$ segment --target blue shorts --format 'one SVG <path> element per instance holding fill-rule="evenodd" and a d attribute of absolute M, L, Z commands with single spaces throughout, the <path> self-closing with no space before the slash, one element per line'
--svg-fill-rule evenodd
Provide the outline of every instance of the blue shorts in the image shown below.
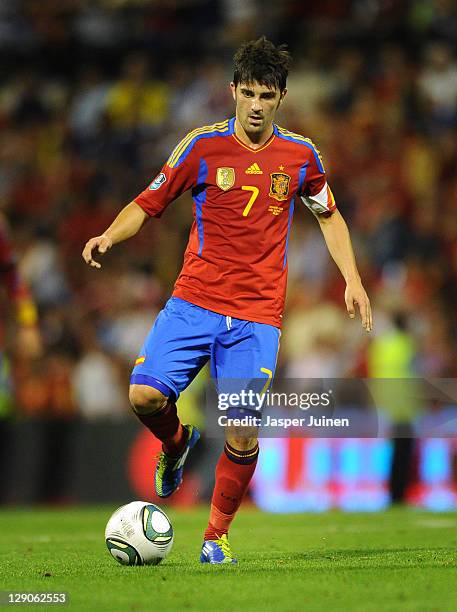
<path fill-rule="evenodd" d="M 272 325 L 252 322 L 233 318 L 213 312 L 176 297 L 171 297 L 157 318 L 141 349 L 131 376 L 131 384 L 149 385 L 159 390 L 167 396 L 173 395 L 176 400 L 182 391 L 186 389 L 204 365 L 210 360 L 211 366 L 211 377 L 216 380 L 219 392 L 224 386 L 224 380 L 231 386 L 235 380 L 237 385 L 242 381 L 259 380 L 264 387 L 274 376 L 279 345 L 280 330 Z"/>

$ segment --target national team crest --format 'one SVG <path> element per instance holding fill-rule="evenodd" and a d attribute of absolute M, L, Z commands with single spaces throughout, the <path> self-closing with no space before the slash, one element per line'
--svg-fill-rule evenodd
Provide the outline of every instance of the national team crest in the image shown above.
<path fill-rule="evenodd" d="M 225 191 L 229 189 L 234 186 L 235 180 L 235 172 L 234 168 L 228 167 L 219 167 L 217 169 L 216 182 L 219 187 Z"/>
<path fill-rule="evenodd" d="M 284 173 L 270 173 L 271 180 L 269 196 L 279 201 L 287 200 L 289 192 L 289 188 L 291 177 Z"/>

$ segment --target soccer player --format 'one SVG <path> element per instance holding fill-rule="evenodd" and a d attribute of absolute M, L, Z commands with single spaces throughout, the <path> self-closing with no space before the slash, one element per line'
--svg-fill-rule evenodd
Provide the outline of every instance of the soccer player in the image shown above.
<path fill-rule="evenodd" d="M 349 316 L 353 319 L 358 306 L 364 330 L 370 331 L 372 326 L 370 304 L 358 273 L 347 227 L 336 207 L 319 152 L 309 139 L 277 126 L 273 120 L 287 93 L 286 82 L 291 58 L 288 52 L 263 38 L 243 44 L 236 54 L 234 76 L 230 86 L 236 108 L 236 117 L 191 131 L 176 147 L 160 172 L 146 189 L 120 212 L 110 227 L 101 235 L 90 239 L 83 250 L 83 258 L 91 266 L 99 269 L 100 263 L 93 258 L 93 251 L 104 253 L 115 244 L 135 235 L 149 217 L 160 217 L 166 207 L 187 189 L 192 191 L 194 220 L 182 267 L 171 297 L 159 315 L 140 352 L 131 376 L 130 401 L 137 416 L 164 445 L 155 473 L 155 485 L 158 496 L 166 498 L 180 486 L 185 459 L 200 437 L 194 426 L 180 424 L 176 409 L 176 400 L 208 360 L 211 364 L 211 373 L 218 386 L 226 380 L 264 379 L 267 386 L 274 377 L 286 288 L 288 239 L 295 205 L 304 203 L 316 216 L 330 252 L 346 281 L 345 301 Z M 259 451 L 256 428 L 242 433 L 227 428 L 226 441 L 215 471 L 215 486 L 200 559 L 203 563 L 236 563 L 228 542 L 228 531 L 254 473 Z"/>

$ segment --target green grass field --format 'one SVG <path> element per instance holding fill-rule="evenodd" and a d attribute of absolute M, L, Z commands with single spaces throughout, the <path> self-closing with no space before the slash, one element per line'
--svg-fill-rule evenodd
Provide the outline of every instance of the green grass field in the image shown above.
<path fill-rule="evenodd" d="M 379 514 L 346 514 L 338 513 L 290 515 L 268 515 L 251 509 L 240 513 L 232 529 L 231 543 L 239 559 L 239 566 L 201 566 L 198 561 L 202 529 L 206 522 L 207 508 L 185 512 L 169 511 L 175 530 L 175 543 L 171 554 L 161 565 L 153 567 L 124 567 L 116 563 L 106 550 L 103 537 L 105 524 L 113 508 L 76 508 L 67 510 L 0 510 L 0 589 L 18 591 L 69 592 L 71 610 L 202 610 L 215 611 L 266 610 L 285 611 L 310 610 L 399 610 L 430 611 L 457 610 L 457 514 L 433 514 L 400 508 Z M 35 605 L 35 609 L 61 609 L 60 605 L 44 607 Z"/>

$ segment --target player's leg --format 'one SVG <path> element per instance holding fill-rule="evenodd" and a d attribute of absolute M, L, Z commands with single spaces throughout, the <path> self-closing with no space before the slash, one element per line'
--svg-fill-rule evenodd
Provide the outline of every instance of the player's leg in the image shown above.
<path fill-rule="evenodd" d="M 181 425 L 177 412 L 176 402 L 179 395 L 190 383 L 209 358 L 211 339 L 211 321 L 205 319 L 204 310 L 177 298 L 171 298 L 159 315 L 141 350 L 132 373 L 129 395 L 134 412 L 139 419 L 162 443 L 162 451 L 156 468 L 155 477 L 156 492 L 161 497 L 168 497 L 181 485 L 184 463 L 188 454 L 200 437 L 198 430 L 191 425 Z"/>
<path fill-rule="evenodd" d="M 163 389 L 164 393 L 158 389 L 148 385 L 131 384 L 129 391 L 129 399 L 134 412 L 138 418 L 162 443 L 162 449 L 169 457 L 177 457 L 181 455 L 186 444 L 187 435 L 186 431 L 180 422 L 177 413 L 176 405 L 173 399 L 169 398 L 174 396 L 170 391 Z"/>
<path fill-rule="evenodd" d="M 228 544 L 228 532 L 248 488 L 256 467 L 259 451 L 257 426 L 248 427 L 227 428 L 225 445 L 215 469 L 215 482 L 208 524 L 205 532 L 201 558 L 201 562 L 218 563 L 236 563 Z M 236 387 L 247 390 L 251 380 L 258 391 L 267 389 L 272 379 L 276 365 L 280 333 L 278 329 L 268 325 L 232 320 L 230 327 L 222 336 L 217 344 L 214 357 L 219 390 L 225 380 L 232 390 Z M 243 416 L 232 410 L 228 416 L 232 417 Z M 258 413 L 251 414 L 258 417 Z"/>
<path fill-rule="evenodd" d="M 228 542 L 228 531 L 248 488 L 256 467 L 259 451 L 256 427 L 251 432 L 247 431 L 237 433 L 228 431 L 227 439 L 215 470 L 215 485 L 211 502 L 210 515 L 207 527 L 204 534 L 204 542 L 201 557 L 201 562 L 212 563 L 236 563 Z"/>

